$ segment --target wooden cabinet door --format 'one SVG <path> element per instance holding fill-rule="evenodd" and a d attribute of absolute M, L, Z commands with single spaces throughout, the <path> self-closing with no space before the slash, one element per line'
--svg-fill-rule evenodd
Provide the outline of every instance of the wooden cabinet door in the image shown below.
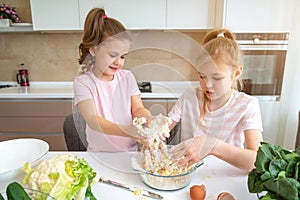
<path fill-rule="evenodd" d="M 66 150 L 66 147 L 63 132 L 63 125 L 65 118 L 68 114 L 72 113 L 72 101 L 67 100 L 65 101 L 61 100 L 55 101 L 44 101 L 40 100 L 36 101 L 31 101 L 0 101 L 0 141 L 11 139 L 28 137 L 42 139 L 48 142 L 50 146 L 50 150 Z"/>
<path fill-rule="evenodd" d="M 30 0 L 33 25 L 33 30 L 79 30 L 80 28 L 79 23 L 79 19 L 78 0 L 62 0 L 64 1 L 58 0 Z"/>

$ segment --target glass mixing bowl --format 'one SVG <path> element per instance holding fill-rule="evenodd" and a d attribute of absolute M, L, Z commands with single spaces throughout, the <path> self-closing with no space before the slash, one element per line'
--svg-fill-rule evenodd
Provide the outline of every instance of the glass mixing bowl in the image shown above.
<path fill-rule="evenodd" d="M 171 175 L 161 175 L 152 173 L 145 170 L 143 168 L 141 164 L 142 162 L 143 156 L 141 152 L 139 152 L 131 157 L 131 165 L 133 169 L 139 173 L 142 181 L 148 186 L 155 189 L 160 190 L 168 191 L 181 189 L 185 187 L 191 182 L 191 178 L 196 169 L 203 165 L 203 161 L 201 161 L 195 164 L 190 170 L 186 172 L 181 174 Z"/>

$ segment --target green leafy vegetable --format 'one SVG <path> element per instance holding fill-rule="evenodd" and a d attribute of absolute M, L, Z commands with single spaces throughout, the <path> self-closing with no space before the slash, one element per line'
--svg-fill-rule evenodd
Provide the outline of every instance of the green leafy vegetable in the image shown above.
<path fill-rule="evenodd" d="M 92 168 L 83 158 L 79 158 L 74 156 L 56 156 L 49 160 L 46 160 L 39 164 L 35 169 L 31 169 L 30 165 L 28 163 L 24 165 L 25 172 L 27 173 L 26 177 L 23 179 L 23 183 L 31 188 L 41 191 L 54 197 L 58 200 L 85 200 L 83 199 L 97 200 L 94 196 L 91 191 L 91 186 L 96 176 L 96 172 L 94 172 Z M 35 200 L 43 200 L 42 198 Z"/>
<path fill-rule="evenodd" d="M 7 186 L 6 191 L 7 199 L 10 200 L 30 200 L 30 199 L 29 195 L 25 192 L 24 188 L 17 182 L 13 182 L 11 183 Z"/>
<path fill-rule="evenodd" d="M 250 193 L 255 193 L 268 192 L 259 198 L 262 200 L 299 200 L 300 198 L 300 156 L 300 149 L 296 149 L 295 151 L 290 151 L 280 146 L 276 146 L 270 143 L 262 142 L 260 147 L 258 151 L 255 163 L 255 167 L 248 175 L 248 189 Z"/>

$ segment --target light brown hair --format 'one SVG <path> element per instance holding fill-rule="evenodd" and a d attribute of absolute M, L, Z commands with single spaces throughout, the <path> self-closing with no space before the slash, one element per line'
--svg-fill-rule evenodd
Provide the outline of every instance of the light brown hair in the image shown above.
<path fill-rule="evenodd" d="M 236 41 L 235 40 L 235 35 L 230 31 L 226 29 L 218 29 L 210 31 L 206 34 L 203 40 L 203 47 L 208 54 L 212 60 L 216 60 L 227 65 L 232 67 L 231 71 L 234 73 L 240 65 L 240 61 L 242 54 L 238 45 Z M 204 97 L 200 117 L 199 123 L 202 123 L 206 110 L 206 106 L 208 101 L 209 101 L 205 94 L 202 96 Z M 242 90 L 243 88 L 242 80 L 236 79 L 232 86 L 233 89 Z"/>
<path fill-rule="evenodd" d="M 118 34 L 126 31 L 125 27 L 117 20 L 113 18 L 107 16 L 103 8 L 93 8 L 88 14 L 85 21 L 83 34 L 82 41 L 79 46 L 79 63 L 81 67 L 79 74 L 83 73 L 90 70 L 93 66 L 94 62 L 93 58 L 89 51 L 91 47 L 97 46 L 107 38 Z M 129 36 L 127 33 L 128 38 L 129 40 Z"/>
<path fill-rule="evenodd" d="M 213 60 L 217 60 L 222 63 L 232 66 L 232 71 L 234 72 L 240 64 L 241 52 L 238 45 L 235 40 L 235 37 L 233 33 L 226 29 L 217 29 L 207 33 L 203 40 L 203 46 L 206 51 Z M 238 83 L 237 83 L 233 85 L 233 88 L 238 89 Z"/>

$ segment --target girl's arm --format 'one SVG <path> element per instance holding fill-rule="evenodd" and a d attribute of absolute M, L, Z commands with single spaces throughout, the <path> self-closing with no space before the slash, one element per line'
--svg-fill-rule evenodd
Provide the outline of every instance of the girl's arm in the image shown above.
<path fill-rule="evenodd" d="M 174 147 L 172 151 L 176 159 L 183 156 L 179 164 L 183 164 L 187 163 L 191 165 L 199 161 L 209 155 L 213 155 L 226 162 L 236 167 L 249 172 L 254 168 L 254 163 L 256 159 L 256 154 L 262 140 L 262 136 L 261 131 L 257 130 L 248 130 L 244 131 L 245 137 L 246 148 L 241 148 L 227 143 L 216 138 L 205 135 L 189 139 Z"/>
<path fill-rule="evenodd" d="M 78 106 L 81 113 L 82 113 L 83 117 L 90 128 L 97 131 L 102 132 L 106 134 L 119 136 L 132 137 L 139 137 L 139 135 L 134 127 L 129 125 L 119 125 L 111 122 L 102 117 L 99 117 L 96 112 L 93 100 L 89 99 L 90 100 L 85 100 L 78 103 Z"/>
<path fill-rule="evenodd" d="M 140 95 L 136 95 L 131 97 L 131 110 L 133 117 L 144 117 L 148 119 L 146 120 L 150 120 L 151 116 L 151 114 L 149 110 L 145 108 L 141 99 Z"/>
<path fill-rule="evenodd" d="M 170 130 L 171 130 L 176 126 L 178 122 L 172 120 L 172 124 L 170 124 L 169 129 Z"/>
<path fill-rule="evenodd" d="M 261 131 L 257 130 L 246 130 L 245 132 L 244 130 L 245 140 L 245 149 L 231 145 L 225 142 L 218 140 L 215 146 L 212 150 L 211 154 L 223 160 L 236 167 L 249 172 L 254 168 L 254 163 L 256 159 L 256 154 L 262 140 L 262 135 Z"/>

